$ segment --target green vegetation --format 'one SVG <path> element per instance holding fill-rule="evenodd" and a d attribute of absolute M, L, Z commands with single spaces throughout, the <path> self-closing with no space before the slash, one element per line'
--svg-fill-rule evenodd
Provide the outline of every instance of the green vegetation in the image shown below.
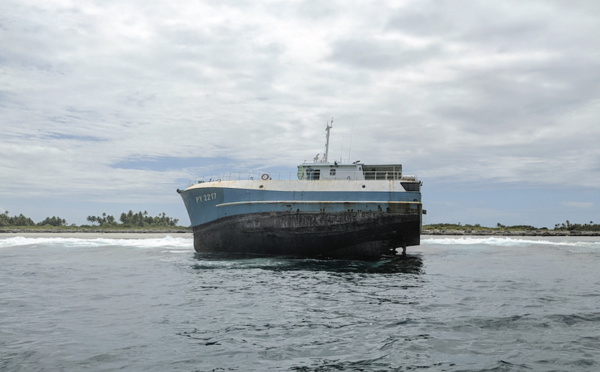
<path fill-rule="evenodd" d="M 164 227 L 177 226 L 178 219 L 174 219 L 167 216 L 164 212 L 155 217 L 149 216 L 147 211 L 134 213 L 131 209 L 126 213 L 122 213 L 119 219 L 121 222 L 123 227 L 135 228 L 146 227 Z M 99 226 L 118 226 L 118 224 L 113 216 L 107 215 L 103 212 L 102 216 L 88 216 L 87 220 L 93 224 L 98 223 Z"/>
<path fill-rule="evenodd" d="M 436 224 L 424 225 L 422 229 L 431 230 L 443 230 L 456 231 L 458 230 L 463 231 L 467 230 L 474 231 L 487 231 L 491 230 L 514 231 L 522 231 L 543 230 L 547 230 L 546 226 L 542 228 L 537 228 L 533 226 L 527 225 L 522 225 L 506 226 L 500 223 L 499 223 L 494 227 L 486 227 L 479 224 L 472 225 L 468 224 L 462 225 L 461 223 L 455 224 L 445 223 Z"/>
<path fill-rule="evenodd" d="M 22 214 L 15 216 L 9 216 L 8 210 L 0 215 L 0 228 L 16 228 L 20 230 L 26 229 L 31 230 L 56 229 L 69 231 L 73 230 L 128 230 L 133 229 L 138 230 L 142 229 L 147 230 L 168 230 L 186 228 L 177 225 L 179 220 L 174 218 L 168 217 L 164 212 L 154 217 L 150 216 L 147 211 L 134 213 L 131 209 L 126 213 L 122 213 L 119 218 L 120 224 L 113 216 L 103 213 L 99 216 L 88 216 L 86 220 L 90 222 L 90 225 L 86 225 L 76 226 L 75 224 L 67 225 L 66 220 L 55 216 L 45 218 L 42 222 L 36 223 L 30 218 L 26 217 Z"/>
<path fill-rule="evenodd" d="M 446 223 L 432 224 L 423 226 L 423 230 L 434 230 L 457 231 L 507 231 L 511 232 L 522 231 L 557 231 L 592 232 L 600 232 L 600 224 L 595 224 L 591 221 L 585 224 L 572 224 L 568 219 L 565 223 L 555 224 L 554 229 L 550 230 L 546 227 L 539 228 L 529 225 L 517 225 L 507 226 L 499 223 L 494 227 L 485 227 L 478 224 L 473 225 L 467 224 L 463 225 L 460 223 L 456 224 Z"/>
<path fill-rule="evenodd" d="M 478 224 L 472 225 L 464 225 L 460 223 L 439 223 L 427 225 L 423 225 L 423 229 L 426 233 L 437 234 L 462 235 L 464 234 L 475 235 L 556 235 L 579 235 L 600 236 L 600 226 L 591 221 L 585 224 L 571 223 L 569 220 L 564 223 L 557 223 L 552 230 L 545 227 L 537 227 L 529 225 L 519 225 L 507 226 L 500 223 L 493 227 L 482 226 Z"/>
<path fill-rule="evenodd" d="M 0 227 L 9 226 L 33 226 L 36 224 L 30 219 L 21 214 L 18 216 L 9 217 L 8 213 L 10 212 L 6 211 L 2 214 L 0 214 Z"/>
<path fill-rule="evenodd" d="M 568 219 L 565 223 L 559 224 L 555 224 L 554 230 L 558 230 L 579 231 L 600 231 L 600 225 L 598 224 L 594 224 L 593 221 L 590 221 L 589 224 L 571 224 L 569 220 Z"/>
<path fill-rule="evenodd" d="M 38 225 L 43 226 L 48 226 L 46 225 L 53 226 L 66 226 L 66 220 L 58 217 L 52 216 L 54 217 L 48 217 L 38 224 Z"/>

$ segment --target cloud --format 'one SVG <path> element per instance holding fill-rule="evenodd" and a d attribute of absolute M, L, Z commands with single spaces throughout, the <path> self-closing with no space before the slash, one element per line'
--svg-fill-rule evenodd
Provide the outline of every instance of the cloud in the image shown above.
<path fill-rule="evenodd" d="M 410 45 L 406 45 L 400 40 L 349 39 L 336 41 L 332 46 L 332 51 L 328 61 L 340 64 L 346 64 L 353 67 L 377 70 L 394 70 L 411 65 L 423 63 L 430 59 L 435 58 L 436 55 L 440 55 L 439 46 L 435 45 L 427 46 L 421 49 Z"/>
<path fill-rule="evenodd" d="M 0 156 L 11 161 L 0 163 L 0 196 L 10 198 L 44 193 L 83 199 L 155 199 L 186 178 L 237 168 L 294 170 L 295 165 L 323 151 L 325 122 L 334 116 L 330 155 L 354 161 L 404 163 L 404 169 L 436 184 L 491 185 L 545 187 L 583 187 L 596 190 L 600 182 L 597 117 L 600 107 L 599 15 L 597 2 L 579 0 L 575 5 L 544 1 L 490 3 L 486 1 L 327 2 L 220 1 L 152 3 L 139 0 L 91 2 L 53 0 L 44 2 L 7 0 L 0 4 L 0 68 L 3 72 L 0 93 Z"/>
<path fill-rule="evenodd" d="M 571 201 L 573 202 L 563 202 L 562 204 L 568 207 L 580 209 L 589 209 L 593 207 L 595 203 L 591 202 L 577 202 Z"/>

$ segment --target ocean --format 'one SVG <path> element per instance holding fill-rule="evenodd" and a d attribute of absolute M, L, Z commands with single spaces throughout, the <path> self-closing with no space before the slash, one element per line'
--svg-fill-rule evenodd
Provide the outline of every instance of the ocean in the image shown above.
<path fill-rule="evenodd" d="M 191 235 L 140 238 L 88 237 L 81 235 L 72 238 L 50 234 L 42 237 L 0 236 L 0 371 L 416 371 L 600 371 L 600 238 L 572 237 L 463 237 L 423 236 L 421 246 L 408 248 L 408 258 L 378 262 L 298 260 L 280 258 L 230 259 L 194 254 Z"/>

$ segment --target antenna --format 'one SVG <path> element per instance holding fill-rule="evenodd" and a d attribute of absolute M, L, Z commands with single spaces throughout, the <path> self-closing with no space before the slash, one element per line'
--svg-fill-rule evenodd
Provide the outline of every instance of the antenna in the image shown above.
<path fill-rule="evenodd" d="M 349 152 L 348 161 L 350 161 L 351 157 L 352 138 L 353 133 L 354 123 L 352 125 L 350 139 Z"/>
<path fill-rule="evenodd" d="M 325 152 L 321 160 L 321 163 L 327 163 L 329 147 L 330 128 L 331 129 L 332 128 L 333 118 L 326 124 L 326 141 Z"/>
<path fill-rule="evenodd" d="M 339 160 L 341 164 L 343 161 L 343 157 L 344 147 L 343 149 L 344 145 L 345 137 L 342 137 L 342 144 L 340 153 L 340 157 Z"/>

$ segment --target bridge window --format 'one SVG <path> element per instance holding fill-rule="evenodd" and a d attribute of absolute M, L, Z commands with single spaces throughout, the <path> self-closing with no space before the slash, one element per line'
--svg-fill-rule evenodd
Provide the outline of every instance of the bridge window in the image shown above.
<path fill-rule="evenodd" d="M 320 178 L 320 170 L 318 169 L 307 169 L 306 171 L 307 179 L 310 180 L 319 180 Z"/>

